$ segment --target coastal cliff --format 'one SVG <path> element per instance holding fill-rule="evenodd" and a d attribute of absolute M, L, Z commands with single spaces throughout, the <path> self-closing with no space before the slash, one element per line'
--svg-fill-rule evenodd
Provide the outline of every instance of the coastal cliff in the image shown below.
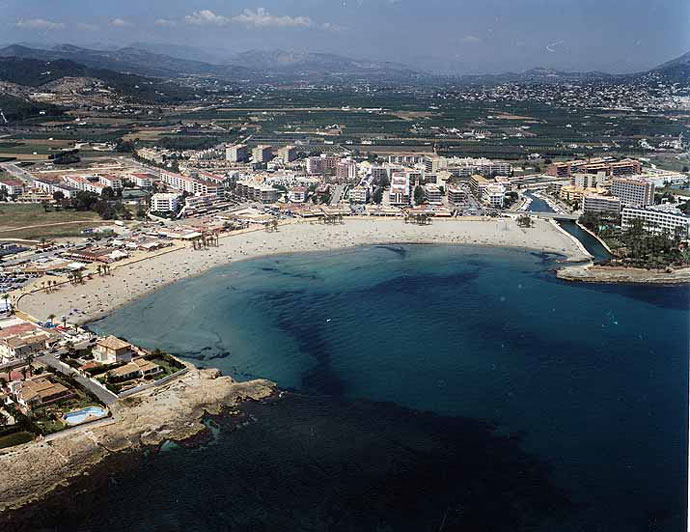
<path fill-rule="evenodd" d="M 17 508 L 41 499 L 58 487 L 67 485 L 72 478 L 87 473 L 90 468 L 114 453 L 159 445 L 168 440 L 179 441 L 193 437 L 205 429 L 201 419 L 206 414 L 218 414 L 247 400 L 259 400 L 267 398 L 276 391 L 275 383 L 265 380 L 237 382 L 213 369 L 197 369 L 188 365 L 188 372 L 181 377 L 166 384 L 117 402 L 112 407 L 113 419 L 76 428 L 51 439 L 29 443 L 0 453 L 0 466 L 3 472 L 3 480 L 0 484 L 0 512 Z"/>

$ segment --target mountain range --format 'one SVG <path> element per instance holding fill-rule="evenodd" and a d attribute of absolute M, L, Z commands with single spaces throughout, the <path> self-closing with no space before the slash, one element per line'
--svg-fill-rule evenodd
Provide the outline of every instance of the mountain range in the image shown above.
<path fill-rule="evenodd" d="M 398 63 L 354 59 L 335 54 L 276 50 L 252 50 L 225 57 L 220 53 L 210 54 L 212 62 L 204 61 L 204 51 L 187 46 L 138 43 L 123 48 L 111 49 L 84 48 L 68 44 L 60 44 L 45 48 L 16 44 L 0 48 L 0 57 L 30 59 L 46 62 L 62 60 L 91 69 L 103 71 L 97 77 L 106 75 L 104 71 L 148 78 L 174 79 L 186 76 L 210 77 L 230 81 L 300 81 L 323 82 L 345 80 L 359 80 L 408 83 L 412 81 L 439 80 L 474 83 L 525 82 L 554 82 L 584 80 L 618 80 L 642 79 L 646 77 L 661 78 L 674 82 L 690 82 L 690 52 L 648 71 L 635 74 L 615 75 L 602 72 L 567 72 L 546 68 L 537 68 L 521 72 L 491 75 L 437 76 L 419 72 Z"/>
<path fill-rule="evenodd" d="M 248 51 L 230 57 L 226 64 L 216 64 L 159 53 L 142 46 L 130 46 L 113 50 L 88 49 L 67 44 L 54 46 L 48 49 L 36 48 L 15 44 L 0 49 L 0 57 L 14 57 L 46 61 L 67 60 L 87 66 L 150 77 L 177 78 L 181 76 L 204 76 L 230 80 L 252 80 L 256 81 L 275 79 L 286 80 L 295 79 L 322 80 L 342 78 L 364 78 L 374 80 L 384 80 L 407 79 L 418 74 L 403 65 L 393 63 L 351 59 L 333 54 L 308 52 L 264 51 Z"/>

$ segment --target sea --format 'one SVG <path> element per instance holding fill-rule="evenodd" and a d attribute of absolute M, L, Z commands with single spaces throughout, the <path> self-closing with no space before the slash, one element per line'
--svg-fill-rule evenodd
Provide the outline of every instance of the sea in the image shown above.
<path fill-rule="evenodd" d="M 340 251 L 276 256 L 234 263 L 179 282 L 136 301 L 91 326 L 100 333 L 114 334 L 141 345 L 170 351 L 202 367 L 213 367 L 240 380 L 262 377 L 274 380 L 285 393 L 269 402 L 244 404 L 237 417 L 209 419 L 207 437 L 192 448 L 169 443 L 159 449 L 120 458 L 26 512 L 6 530 L 190 531 L 259 530 L 668 531 L 685 531 L 688 439 L 689 287 L 582 284 L 560 281 L 553 274 L 562 257 L 516 249 L 434 245 L 362 246 Z"/>

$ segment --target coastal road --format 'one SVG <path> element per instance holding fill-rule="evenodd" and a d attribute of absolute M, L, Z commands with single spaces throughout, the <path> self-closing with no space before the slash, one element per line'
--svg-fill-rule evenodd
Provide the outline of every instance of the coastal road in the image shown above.
<path fill-rule="evenodd" d="M 108 406 L 115 402 L 119 398 L 115 394 L 104 388 L 94 383 L 80 374 L 73 368 L 55 358 L 52 354 L 44 354 L 35 359 L 44 363 L 53 369 L 61 373 L 71 376 L 80 384 L 86 388 L 99 398 L 104 404 Z"/>

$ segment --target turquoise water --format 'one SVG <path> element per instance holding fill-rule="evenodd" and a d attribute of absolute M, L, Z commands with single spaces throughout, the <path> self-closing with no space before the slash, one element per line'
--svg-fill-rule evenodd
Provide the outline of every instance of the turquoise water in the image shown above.
<path fill-rule="evenodd" d="M 64 414 L 63 418 L 65 422 L 71 425 L 78 425 L 92 418 L 99 418 L 104 416 L 108 413 L 103 409 L 99 407 L 87 407 L 82 409 Z"/>
<path fill-rule="evenodd" d="M 212 445 L 195 451 L 179 450 L 163 453 L 94 491 L 93 508 L 85 503 L 68 515 L 61 505 L 60 523 L 103 529 L 162 527 L 207 530 L 243 529 L 364 530 L 438 530 L 441 522 L 449 530 L 682 530 L 685 515 L 689 293 L 687 288 L 568 284 L 554 278 L 555 257 L 522 251 L 467 246 L 368 246 L 339 252 L 274 257 L 234 264 L 165 288 L 93 325 L 97 331 L 119 335 L 149 348 L 159 347 L 241 379 L 268 377 L 294 392 L 275 404 L 246 406 L 251 422 L 240 430 L 221 429 Z M 53 512 L 42 508 L 42 519 L 50 527 Z"/>

